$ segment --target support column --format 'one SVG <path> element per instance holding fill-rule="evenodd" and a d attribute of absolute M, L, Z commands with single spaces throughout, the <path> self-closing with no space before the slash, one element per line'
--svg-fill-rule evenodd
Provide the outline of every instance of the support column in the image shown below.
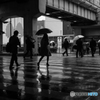
<path fill-rule="evenodd" d="M 31 15 L 28 15 L 24 16 L 24 52 L 26 52 L 25 38 L 25 35 L 28 35 L 32 37 L 36 40 L 35 44 L 35 48 L 33 50 L 33 54 L 36 54 L 38 52 L 37 45 L 37 36 L 35 35 L 37 31 L 37 18 L 33 18 Z"/>
<path fill-rule="evenodd" d="M 2 53 L 3 47 L 3 38 L 1 33 L 0 35 L 0 55 Z M 2 30 L 2 22 L 0 22 L 0 30 Z"/>

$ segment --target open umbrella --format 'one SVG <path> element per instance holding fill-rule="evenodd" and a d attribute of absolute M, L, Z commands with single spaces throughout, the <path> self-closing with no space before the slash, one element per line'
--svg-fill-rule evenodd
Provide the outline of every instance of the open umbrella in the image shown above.
<path fill-rule="evenodd" d="M 98 40 L 98 43 L 100 43 L 100 40 Z"/>
<path fill-rule="evenodd" d="M 75 41 L 79 39 L 80 38 L 84 38 L 84 36 L 82 35 L 78 35 L 76 36 L 75 36 L 73 40 Z"/>
<path fill-rule="evenodd" d="M 43 28 L 39 30 L 36 32 L 36 35 L 41 35 L 53 32 L 49 29 L 47 28 Z"/>
<path fill-rule="evenodd" d="M 70 39 L 70 37 L 64 37 L 64 41 L 66 39 Z"/>
<path fill-rule="evenodd" d="M 55 41 L 50 41 L 50 43 L 55 43 Z"/>

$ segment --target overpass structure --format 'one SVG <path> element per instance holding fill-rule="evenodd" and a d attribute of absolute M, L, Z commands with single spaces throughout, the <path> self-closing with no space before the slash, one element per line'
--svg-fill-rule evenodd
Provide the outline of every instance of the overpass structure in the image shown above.
<path fill-rule="evenodd" d="M 22 17 L 24 20 L 24 37 L 27 34 L 34 37 L 36 40 L 37 38 L 35 34 L 37 30 L 37 18 L 42 15 L 45 15 L 49 17 L 55 18 L 66 21 L 70 21 L 72 26 L 83 26 L 94 25 L 98 23 L 98 14 L 99 2 L 98 0 L 94 0 L 98 2 L 96 4 L 89 1 L 92 1 L 90 0 L 0 0 L 0 30 L 2 30 L 2 24 L 6 19 L 14 17 Z M 0 44 L 2 44 L 2 35 L 0 35 Z M 35 52 L 37 52 L 37 44 L 36 42 L 35 48 Z M 0 49 L 0 52 L 2 52 L 2 46 Z"/>
<path fill-rule="evenodd" d="M 99 4 L 98 7 L 95 3 L 95 5 L 91 4 L 92 3 L 85 0 L 47 0 L 46 3 L 46 15 L 51 16 L 49 17 L 57 18 L 63 20 L 69 21 L 73 24 L 72 25 L 76 26 L 85 25 L 92 25 L 97 23 L 97 12 Z"/>

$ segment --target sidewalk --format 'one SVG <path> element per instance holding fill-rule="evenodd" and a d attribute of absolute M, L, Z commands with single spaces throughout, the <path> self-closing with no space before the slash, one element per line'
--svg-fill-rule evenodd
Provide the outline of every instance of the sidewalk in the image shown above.
<path fill-rule="evenodd" d="M 70 97 L 70 93 L 71 91 L 78 92 L 96 92 L 100 87 L 100 57 L 97 53 L 95 56 L 96 57 L 91 57 L 91 55 L 86 55 L 82 58 L 75 58 L 77 57 L 73 54 L 69 54 L 69 56 L 62 56 L 62 54 L 52 54 L 52 56 L 50 56 L 50 62 L 49 60 L 50 66 L 49 65 L 50 76 L 51 76 L 50 80 L 40 78 L 40 74 L 36 71 L 37 66 L 37 62 L 39 58 L 39 56 L 34 56 L 34 57 L 31 61 L 30 58 L 26 58 L 24 61 L 23 57 L 19 56 L 19 63 L 21 63 L 21 65 L 17 72 L 18 76 L 16 78 L 17 84 L 15 85 L 12 85 L 12 81 L 12 77 L 10 73 L 9 68 L 10 56 L 0 56 L 0 81 L 0 94 L 2 89 L 3 91 L 3 92 L 7 90 L 7 87 L 11 85 L 13 86 L 8 90 L 11 92 L 17 91 L 14 86 L 18 86 L 18 89 L 21 90 L 21 100 L 63 100 L 93 100 L 92 98 L 87 96 L 83 97 Z M 40 65 L 40 69 L 43 74 L 46 75 L 46 56 L 41 63 Z M 1 100 L 7 100 L 9 94 L 6 94 L 6 96 L 0 95 L 0 97 L 7 98 L 5 99 L 0 99 Z M 100 98 L 100 93 L 99 96 L 95 98 L 95 100 L 99 100 Z M 11 96 L 9 100 L 19 100 L 17 99 L 11 99 Z"/>

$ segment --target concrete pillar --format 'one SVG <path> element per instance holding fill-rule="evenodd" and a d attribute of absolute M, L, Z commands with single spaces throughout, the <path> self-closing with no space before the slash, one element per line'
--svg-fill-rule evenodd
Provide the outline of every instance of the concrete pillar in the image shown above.
<path fill-rule="evenodd" d="M 1 33 L 0 34 L 0 55 L 2 53 L 3 47 L 3 37 Z M 2 22 L 0 22 L 0 30 L 2 30 Z"/>
<path fill-rule="evenodd" d="M 24 52 L 26 52 L 25 38 L 25 35 L 28 35 L 32 37 L 36 40 L 35 45 L 35 49 L 33 49 L 33 54 L 36 54 L 37 52 L 37 36 L 35 35 L 37 31 L 37 18 L 35 17 L 30 16 L 32 15 L 28 15 L 24 16 Z"/>

